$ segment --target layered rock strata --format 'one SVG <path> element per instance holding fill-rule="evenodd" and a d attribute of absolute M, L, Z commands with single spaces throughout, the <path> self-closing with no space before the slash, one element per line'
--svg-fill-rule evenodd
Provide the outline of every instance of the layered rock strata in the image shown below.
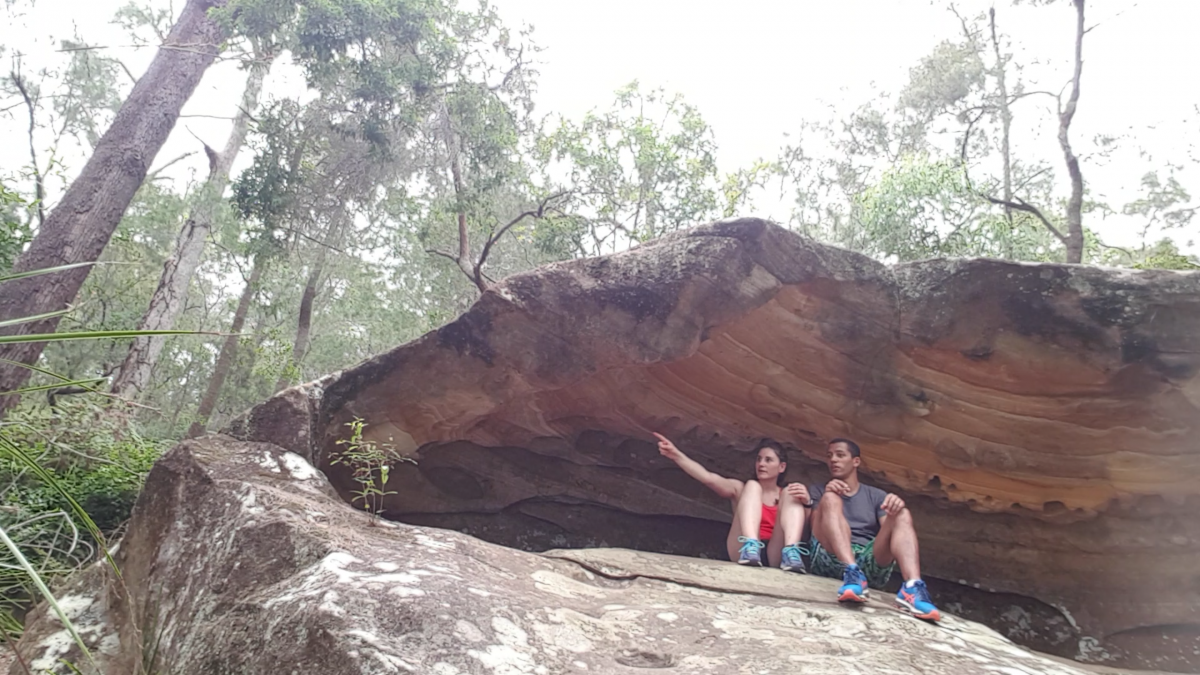
<path fill-rule="evenodd" d="M 420 460 L 392 473 L 387 513 L 397 519 L 465 529 L 498 542 L 531 548 L 605 544 L 679 553 L 718 555 L 728 509 L 655 453 L 649 432 L 665 432 L 701 461 L 727 475 L 748 475 L 753 440 L 766 435 L 799 447 L 805 459 L 792 462 L 793 479 L 823 479 L 819 461 L 828 438 L 847 435 L 862 443 L 868 477 L 905 497 L 916 512 L 926 570 L 959 607 L 991 620 L 1015 638 L 1079 658 L 1188 670 L 1200 668 L 1200 520 L 1200 274 L 974 260 L 936 260 L 892 266 L 802 238 L 761 220 L 715 222 L 617 255 L 552 265 L 504 280 L 454 323 L 292 395 L 310 422 L 264 435 L 307 452 L 346 497 L 354 485 L 344 468 L 329 464 L 350 419 L 364 418 L 368 437 Z"/>

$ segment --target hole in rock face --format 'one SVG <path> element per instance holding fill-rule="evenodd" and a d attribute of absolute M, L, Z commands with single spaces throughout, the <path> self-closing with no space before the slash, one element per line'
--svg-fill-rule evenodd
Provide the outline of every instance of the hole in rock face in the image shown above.
<path fill-rule="evenodd" d="M 387 488 L 396 493 L 387 499 L 384 516 L 401 522 L 456 530 L 502 545 L 535 552 L 558 548 L 615 547 L 709 558 L 724 558 L 731 507 L 658 454 L 656 446 L 646 441 L 590 431 L 569 448 L 549 443 L 533 444 L 537 449 L 518 447 L 485 447 L 462 441 L 422 447 L 417 463 L 394 466 Z M 753 462 L 748 452 L 706 452 L 689 448 L 692 455 L 722 474 L 749 478 Z"/>
<path fill-rule="evenodd" d="M 390 474 L 384 517 L 409 524 L 456 530 L 496 544 L 534 552 L 565 548 L 612 547 L 723 560 L 731 518 L 731 506 L 659 454 L 654 443 L 599 431 L 580 433 L 574 442 L 543 440 L 525 446 L 486 447 L 463 441 L 423 446 L 415 464 L 396 464 Z M 1020 644 L 1062 656 L 1075 656 L 1080 635 L 1060 611 L 1046 603 L 1017 594 L 993 592 L 927 576 L 936 600 L 952 613 L 990 626 Z M 944 531 L 934 523 L 934 513 L 967 511 L 963 506 L 929 498 L 913 497 L 906 499 L 917 516 L 927 570 L 946 568 L 956 575 L 969 576 L 978 563 L 960 554 L 965 531 L 975 536 L 975 525 Z M 719 475 L 747 479 L 753 474 L 753 456 L 749 450 L 703 438 L 676 441 L 694 459 Z M 808 485 L 829 480 L 825 467 L 795 452 L 789 459 L 787 480 Z M 629 667 L 662 668 L 671 664 L 639 653 L 628 655 Z M 347 476 L 330 475 L 345 496 L 348 488 Z M 892 579 L 892 593 L 901 582 L 899 573 Z"/>

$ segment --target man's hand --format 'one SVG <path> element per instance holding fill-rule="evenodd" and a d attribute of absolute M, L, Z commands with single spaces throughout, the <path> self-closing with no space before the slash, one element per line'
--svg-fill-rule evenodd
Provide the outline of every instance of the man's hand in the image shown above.
<path fill-rule="evenodd" d="M 796 499 L 803 505 L 808 506 L 812 506 L 812 499 L 806 487 L 800 483 L 791 483 L 786 486 L 784 491 L 790 496 Z"/>
<path fill-rule="evenodd" d="M 674 443 L 661 434 L 654 432 L 653 434 L 658 440 L 658 448 L 661 455 L 675 462 L 677 462 L 684 457 L 683 453 L 676 447 Z"/>
<path fill-rule="evenodd" d="M 843 496 L 849 495 L 850 487 L 845 481 L 838 479 L 832 479 L 826 486 L 826 491 Z"/>
<path fill-rule="evenodd" d="M 905 508 L 905 504 L 903 500 L 896 495 L 888 493 L 882 503 L 881 507 L 888 515 L 892 516 L 896 515 Z"/>

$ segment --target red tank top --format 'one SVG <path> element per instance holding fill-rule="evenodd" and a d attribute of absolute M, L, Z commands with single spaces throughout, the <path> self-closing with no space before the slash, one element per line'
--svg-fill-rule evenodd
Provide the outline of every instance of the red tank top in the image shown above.
<path fill-rule="evenodd" d="M 776 522 L 778 505 L 770 506 L 763 504 L 762 509 L 759 534 L 759 540 L 765 542 L 770 540 Z"/>

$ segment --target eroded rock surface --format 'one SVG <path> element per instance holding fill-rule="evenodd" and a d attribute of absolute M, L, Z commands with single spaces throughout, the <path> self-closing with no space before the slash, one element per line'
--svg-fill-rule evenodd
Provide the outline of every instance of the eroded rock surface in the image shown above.
<path fill-rule="evenodd" d="M 460 529 L 493 541 L 530 549 L 605 545 L 696 555 L 718 555 L 729 508 L 656 454 L 649 432 L 671 434 L 686 451 L 725 475 L 749 475 L 748 449 L 763 435 L 796 445 L 805 456 L 791 465 L 793 480 L 824 479 L 818 460 L 829 437 L 850 436 L 863 444 L 866 471 L 876 483 L 904 495 L 917 517 L 925 569 L 947 604 L 1029 645 L 1079 659 L 1190 671 L 1200 670 L 1200 363 L 1200 274 L 940 259 L 889 267 L 856 254 L 815 243 L 760 220 L 739 220 L 698 227 L 615 256 L 553 265 L 505 280 L 453 324 L 318 383 L 284 392 L 233 426 L 239 437 L 282 443 L 326 470 L 343 497 L 355 486 L 344 467 L 329 465 L 347 421 L 362 416 L 369 437 L 420 459 L 392 472 L 387 514 L 405 521 Z"/>
<path fill-rule="evenodd" d="M 1002 673 L 1078 675 L 1092 671 L 1029 652 L 981 625 L 952 617 L 934 627 L 877 603 L 857 610 L 833 604 L 835 582 L 718 562 L 612 549 L 553 551 L 541 556 L 495 545 L 459 533 L 386 522 L 375 525 L 337 496 L 323 475 L 298 455 L 275 445 L 214 436 L 177 445 L 154 467 L 117 555 L 123 575 L 118 581 L 102 562 L 76 577 L 59 595 L 96 659 L 91 666 L 43 606 L 31 618 L 19 650 L 34 672 L 170 673 L 174 675 L 259 675 L 270 673 L 345 675 L 416 673 L 439 675 L 556 675 L 562 673 L 638 673 L 648 669 L 683 675 L 738 672 L 947 674 Z"/>

